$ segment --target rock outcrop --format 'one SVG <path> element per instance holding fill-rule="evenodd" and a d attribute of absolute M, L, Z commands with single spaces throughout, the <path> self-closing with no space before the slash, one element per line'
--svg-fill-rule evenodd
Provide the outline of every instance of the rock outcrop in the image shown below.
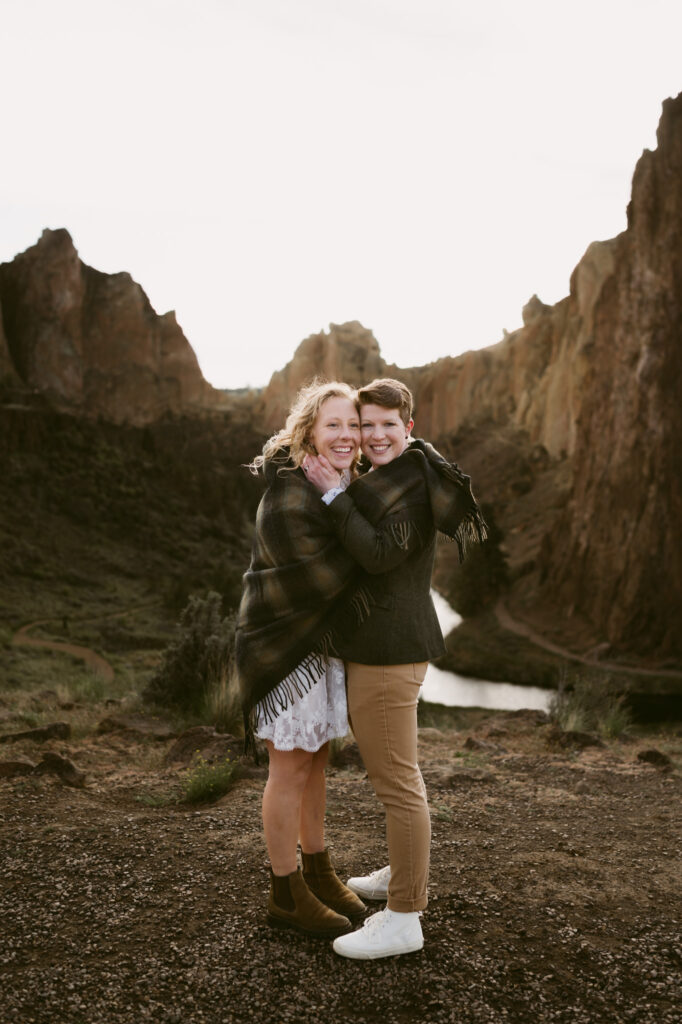
<path fill-rule="evenodd" d="M 539 632 L 555 629 L 554 638 L 584 649 L 609 646 L 611 658 L 621 653 L 674 664 L 682 655 L 682 400 L 682 95 L 664 103 L 656 151 L 644 153 L 636 168 L 626 230 L 615 239 L 591 244 L 571 276 L 569 295 L 551 307 L 534 295 L 523 309 L 523 326 L 489 348 L 405 369 L 385 364 L 373 333 L 354 321 L 304 339 L 288 366 L 274 374 L 266 390 L 233 399 L 231 425 L 255 425 L 263 435 L 280 428 L 296 389 L 317 374 L 359 385 L 378 375 L 400 376 L 415 392 L 417 433 L 437 442 L 473 475 L 480 498 L 490 504 L 503 535 L 510 568 L 507 606 Z M 172 313 L 157 317 L 142 290 L 127 274 L 103 275 L 82 264 L 66 231 L 46 231 L 38 244 L 0 268 L 0 377 L 13 372 L 56 406 L 117 422 L 148 423 L 166 412 L 205 411 L 229 400 L 209 387 Z"/>
<path fill-rule="evenodd" d="M 664 103 L 656 151 L 645 151 L 635 170 L 627 229 L 614 243 L 612 273 L 594 301 L 589 326 L 584 326 L 576 354 L 585 367 L 582 377 L 572 464 L 573 482 L 570 500 L 544 548 L 545 587 L 564 608 L 577 608 L 600 626 L 609 641 L 636 650 L 680 657 L 682 650 L 682 95 Z M 580 287 L 580 266 L 572 280 L 572 292 Z"/>
<path fill-rule="evenodd" d="M 379 345 L 372 332 L 356 321 L 340 325 L 331 324 L 329 333 L 323 332 L 310 336 L 300 343 L 291 361 L 281 370 L 274 373 L 257 404 L 255 413 L 257 420 L 268 433 L 272 433 L 283 425 L 291 401 L 301 386 L 319 375 L 329 380 L 343 380 L 355 387 L 387 372 L 387 365 L 380 355 Z"/>
<path fill-rule="evenodd" d="M 13 385 L 19 382 L 19 378 L 15 368 L 11 357 L 2 319 L 2 312 L 0 307 L 0 384 L 8 384 Z"/>
<path fill-rule="evenodd" d="M 526 564 L 514 577 L 509 602 L 542 628 L 550 618 L 589 643 L 604 642 L 617 651 L 674 660 L 682 656 L 682 399 L 682 95 L 664 103 L 656 151 L 644 153 L 635 170 L 627 230 L 613 240 L 591 243 L 571 277 L 569 295 L 552 307 L 533 296 L 523 310 L 523 326 L 492 347 L 405 370 L 385 366 L 372 335 L 358 324 L 349 324 L 305 341 L 290 364 L 274 378 L 264 395 L 263 410 L 274 409 L 266 428 L 277 427 L 297 386 L 316 371 L 358 382 L 386 372 L 401 378 L 414 390 L 418 433 L 448 445 L 448 439 L 460 438 L 456 453 L 475 477 L 493 481 L 488 499 L 495 503 L 513 561 Z M 537 475 L 527 464 L 533 459 L 544 466 L 546 459 L 563 466 L 552 484 L 539 487 L 536 505 L 528 496 Z M 529 453 L 508 495 L 500 490 L 512 449 Z M 522 493 L 526 507 L 526 521 L 517 516 Z M 462 438 L 474 434 L 475 446 Z M 492 441 L 480 443 L 485 432 Z"/>
<path fill-rule="evenodd" d="M 45 230 L 38 243 L 0 267 L 0 304 L 11 365 L 26 386 L 43 394 L 55 408 L 95 416 L 117 423 L 146 424 L 168 412 L 177 413 L 203 410 L 219 404 L 221 397 L 203 378 L 195 355 L 172 312 L 157 316 L 142 288 L 126 273 L 107 275 L 82 264 L 67 230 Z M 3 369 L 3 347 L 0 338 L 0 373 Z"/>

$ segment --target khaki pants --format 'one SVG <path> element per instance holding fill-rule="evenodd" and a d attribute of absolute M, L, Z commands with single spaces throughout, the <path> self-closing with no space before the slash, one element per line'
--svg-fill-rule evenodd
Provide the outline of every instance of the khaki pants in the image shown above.
<path fill-rule="evenodd" d="M 427 663 L 376 666 L 347 662 L 348 706 L 352 729 L 375 792 L 386 810 L 388 847 L 391 872 L 388 899 L 389 909 L 401 912 L 417 911 L 426 908 L 430 839 L 430 820 L 425 787 L 417 761 L 417 703 L 420 687 L 426 673 Z"/>

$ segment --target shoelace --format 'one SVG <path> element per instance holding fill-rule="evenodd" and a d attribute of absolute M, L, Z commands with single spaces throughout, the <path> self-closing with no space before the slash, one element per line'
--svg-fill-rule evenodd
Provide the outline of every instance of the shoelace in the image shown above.
<path fill-rule="evenodd" d="M 389 880 L 391 871 L 390 864 L 382 869 L 378 869 L 369 875 L 368 878 L 371 884 L 383 883 Z"/>
<path fill-rule="evenodd" d="M 387 921 L 387 915 L 386 910 L 382 910 L 371 916 L 365 923 L 364 930 L 368 936 L 373 936 L 378 931 L 380 931 Z"/>

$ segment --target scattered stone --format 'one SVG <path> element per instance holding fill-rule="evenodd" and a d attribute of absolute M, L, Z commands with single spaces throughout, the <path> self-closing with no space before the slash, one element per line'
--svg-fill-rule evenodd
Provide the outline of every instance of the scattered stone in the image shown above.
<path fill-rule="evenodd" d="M 433 727 L 425 727 L 427 726 L 418 728 L 418 736 L 420 739 L 431 740 L 446 739 L 445 734 L 440 729 Z"/>
<path fill-rule="evenodd" d="M 648 764 L 667 770 L 672 769 L 672 761 L 666 754 L 654 748 L 641 751 L 637 754 L 637 759 L 642 762 Z"/>
<path fill-rule="evenodd" d="M 173 727 L 171 723 L 150 715 L 111 715 L 101 720 L 97 728 L 99 735 L 114 732 L 125 732 L 144 737 L 157 740 L 166 740 L 174 738 L 177 734 L 177 730 Z"/>
<path fill-rule="evenodd" d="M 85 774 L 79 771 L 70 760 L 54 752 L 46 752 L 41 761 L 35 768 L 35 774 L 41 774 L 50 773 L 58 776 L 65 784 L 79 788 L 85 787 Z"/>
<path fill-rule="evenodd" d="M 36 766 L 30 761 L 23 759 L 15 760 L 0 761 L 0 778 L 12 778 L 18 776 L 32 774 Z"/>
<path fill-rule="evenodd" d="M 520 709 L 512 711 L 506 712 L 506 717 L 516 720 L 522 720 L 534 725 L 541 725 L 546 724 L 549 720 L 549 716 L 547 712 L 539 709 Z"/>
<path fill-rule="evenodd" d="M 71 732 L 71 728 L 69 724 L 64 722 L 57 722 L 45 726 L 10 734 L 0 735 L 0 743 L 5 742 L 9 742 L 22 739 L 29 739 L 40 742 L 50 739 L 69 739 Z"/>
<path fill-rule="evenodd" d="M 555 725 L 548 731 L 546 741 L 548 747 L 558 747 L 562 749 L 584 749 L 590 747 L 604 747 L 604 743 L 597 737 L 591 734 L 571 730 L 565 731 Z"/>
<path fill-rule="evenodd" d="M 509 730 L 501 726 L 492 726 L 487 728 L 485 734 L 486 738 L 494 738 L 501 737 L 509 735 Z"/>
<path fill-rule="evenodd" d="M 181 763 L 188 764 L 198 755 L 208 762 L 228 759 L 232 761 L 239 760 L 242 755 L 243 741 L 233 735 L 218 733 L 212 726 L 196 726 L 185 730 L 175 741 L 166 755 L 165 760 L 167 764 Z"/>
<path fill-rule="evenodd" d="M 472 784 L 476 784 L 494 781 L 494 775 L 490 772 L 485 771 L 481 769 L 466 767 L 458 768 L 454 767 L 446 772 L 440 777 L 440 785 L 448 786 L 453 788 Z"/>
<path fill-rule="evenodd" d="M 506 752 L 504 748 L 497 744 L 493 743 L 470 736 L 464 743 L 464 747 L 466 750 L 481 751 L 492 753 L 502 753 Z"/>

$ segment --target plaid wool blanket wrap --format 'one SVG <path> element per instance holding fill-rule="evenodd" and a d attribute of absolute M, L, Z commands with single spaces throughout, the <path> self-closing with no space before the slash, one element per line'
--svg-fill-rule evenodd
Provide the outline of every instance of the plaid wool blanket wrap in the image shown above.
<path fill-rule="evenodd" d="M 370 614 L 375 595 L 381 589 L 381 576 L 369 579 L 340 544 L 320 495 L 300 470 L 275 459 L 264 463 L 265 491 L 258 508 L 251 563 L 244 577 L 235 641 L 235 663 L 239 681 L 248 743 L 252 735 L 254 707 L 260 702 L 266 721 L 288 707 L 294 698 L 308 692 L 321 673 L 323 657 L 336 654 L 334 639 L 347 634 Z M 458 544 L 461 559 L 469 541 L 484 541 L 487 529 L 471 490 L 469 478 L 426 442 L 416 440 L 397 458 L 382 468 L 357 477 L 347 489 L 358 510 L 377 529 L 389 531 L 395 544 L 408 549 L 413 532 L 435 528 Z"/>

